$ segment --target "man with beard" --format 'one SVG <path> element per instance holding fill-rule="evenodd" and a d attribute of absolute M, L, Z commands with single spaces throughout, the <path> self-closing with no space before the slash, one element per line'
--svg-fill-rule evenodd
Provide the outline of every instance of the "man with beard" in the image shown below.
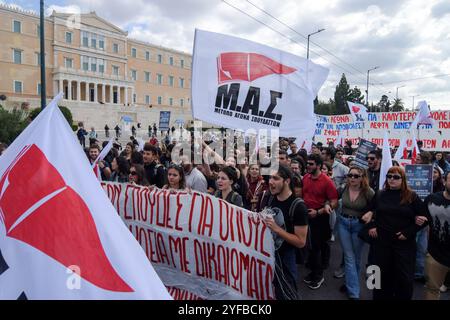
<path fill-rule="evenodd" d="M 205 176 L 194 166 L 187 155 L 183 155 L 181 158 L 181 163 L 185 173 L 186 181 L 186 186 L 190 189 L 201 192 L 207 193 L 208 187 L 207 181 Z"/>
<path fill-rule="evenodd" d="M 109 179 L 111 175 L 111 171 L 107 163 L 103 160 L 102 160 L 98 162 L 98 167 L 101 174 L 102 181 L 103 180 L 107 180 Z M 100 147 L 96 144 L 92 144 L 89 148 L 89 159 L 91 166 L 95 161 L 98 157 L 100 153 Z"/>
<path fill-rule="evenodd" d="M 283 242 L 276 250 L 275 257 L 277 266 L 281 266 L 281 268 L 276 268 L 276 274 L 274 278 L 274 282 L 276 298 L 281 300 L 290 299 L 295 299 L 298 297 L 296 284 L 298 276 L 296 262 L 296 248 L 302 248 L 305 246 L 308 232 L 308 212 L 305 204 L 300 198 L 296 198 L 292 187 L 293 175 L 291 170 L 284 165 L 280 165 L 277 171 L 271 174 L 269 182 L 269 189 L 270 193 L 264 202 L 266 202 L 266 207 L 271 208 L 272 212 L 282 212 L 282 217 L 281 216 L 275 218 L 270 216 L 265 219 L 266 224 L 272 231 L 276 238 Z M 276 243 L 281 243 L 277 240 Z"/>
<path fill-rule="evenodd" d="M 375 191 L 379 190 L 380 169 L 382 160 L 382 152 L 379 150 L 371 150 L 367 156 L 368 166 L 367 175 L 368 173 L 369 183 L 370 187 Z"/>
<path fill-rule="evenodd" d="M 309 259 L 311 269 L 311 273 L 303 281 L 312 289 L 318 289 L 324 281 L 323 272 L 326 263 L 328 263 L 329 255 L 330 248 L 328 242 L 331 237 L 331 232 L 329 220 L 330 215 L 333 209 L 337 208 L 338 204 L 338 192 L 332 180 L 325 174 L 321 173 L 322 160 L 320 155 L 316 154 L 312 154 L 308 156 L 307 165 L 307 173 L 303 179 L 303 197 L 308 208 L 309 224 L 311 235 L 311 247 Z"/>

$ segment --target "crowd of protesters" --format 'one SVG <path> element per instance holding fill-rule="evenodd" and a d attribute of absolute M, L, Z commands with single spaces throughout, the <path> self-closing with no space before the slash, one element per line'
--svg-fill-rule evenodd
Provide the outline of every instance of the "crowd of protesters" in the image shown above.
<path fill-rule="evenodd" d="M 341 269 L 334 272 L 336 278 L 344 278 L 341 291 L 346 292 L 349 299 L 359 299 L 362 285 L 361 275 L 365 273 L 365 266 L 374 265 L 379 267 L 381 272 L 381 287 L 373 289 L 373 299 L 413 299 L 414 280 L 424 282 L 425 299 L 440 299 L 440 293 L 448 289 L 450 277 L 450 165 L 446 153 L 421 151 L 417 156 L 414 163 L 433 164 L 433 192 L 423 202 L 408 184 L 404 168 L 394 162 L 387 174 L 385 185 L 379 187 L 382 150 L 371 150 L 367 156 L 368 170 L 355 165 L 355 150 L 349 141 L 345 146 L 313 144 L 310 152 L 298 148 L 293 139 L 279 138 L 278 169 L 262 175 L 262 169 L 268 168 L 269 155 L 260 151 L 257 163 L 248 164 L 252 154 L 248 143 L 243 147 L 234 147 L 233 155 L 223 159 L 209 147 L 211 140 L 191 144 L 191 154 L 207 155 L 217 160 L 210 164 L 206 162 L 196 163 L 186 154 L 172 161 L 172 151 L 176 146 L 176 140 L 166 139 L 158 140 L 153 134 L 151 140 L 140 147 L 133 135 L 124 148 L 116 142 L 106 157 L 98 163 L 102 180 L 175 190 L 184 190 L 208 193 L 223 200 L 254 212 L 272 212 L 264 220 L 274 234 L 276 264 L 280 267 L 275 276 L 274 285 L 277 299 L 297 299 L 299 295 L 297 284 L 301 278 L 311 290 L 318 290 L 324 283 L 324 271 L 330 267 L 330 243 L 336 236 L 342 249 Z M 84 148 L 91 165 L 97 158 L 101 149 L 92 133 L 90 137 L 91 146 Z M 298 263 L 305 264 L 310 274 L 299 274 Z M 365 246 L 369 247 L 368 261 L 362 261 Z M 8 146 L 1 145 L 0 153 Z M 85 142 L 80 138 L 80 143 L 83 147 Z"/>

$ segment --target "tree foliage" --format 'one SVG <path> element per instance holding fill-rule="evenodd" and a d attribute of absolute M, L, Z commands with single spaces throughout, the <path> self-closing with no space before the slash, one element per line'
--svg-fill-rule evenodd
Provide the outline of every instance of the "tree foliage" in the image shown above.
<path fill-rule="evenodd" d="M 30 121 L 27 115 L 27 112 L 23 110 L 15 109 L 11 111 L 5 110 L 0 104 L 0 142 L 11 144 L 19 134 L 23 131 Z"/>

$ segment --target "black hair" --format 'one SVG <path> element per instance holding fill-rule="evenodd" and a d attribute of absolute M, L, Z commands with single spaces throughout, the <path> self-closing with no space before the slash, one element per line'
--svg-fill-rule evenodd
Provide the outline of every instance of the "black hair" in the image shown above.
<path fill-rule="evenodd" d="M 117 156 L 115 157 L 117 164 L 118 168 L 118 172 L 124 174 L 129 175 L 130 165 L 128 161 L 125 157 L 121 156 Z"/>
<path fill-rule="evenodd" d="M 335 148 L 331 147 L 327 147 L 327 148 L 322 149 L 325 150 L 326 154 L 330 156 L 331 160 L 334 160 L 335 158 L 336 152 Z"/>
<path fill-rule="evenodd" d="M 145 143 L 144 147 L 144 151 L 147 151 L 153 153 L 153 155 L 158 155 L 158 151 L 156 147 L 151 144 L 147 142 L 148 143 Z"/>
<path fill-rule="evenodd" d="M 369 151 L 368 155 L 369 154 L 370 155 L 371 154 L 375 155 L 377 159 L 382 159 L 382 151 L 378 149 L 373 150 Z"/>
<path fill-rule="evenodd" d="M 309 154 L 307 160 L 309 160 L 314 161 L 317 166 L 321 167 L 323 163 L 323 161 L 320 155 L 316 154 Z"/>
<path fill-rule="evenodd" d="M 142 153 L 137 151 L 133 151 L 130 158 L 131 164 L 137 164 L 144 165 L 144 162 Z"/>
<path fill-rule="evenodd" d="M 277 174 L 282 178 L 285 180 L 290 179 L 289 188 L 290 186 L 291 191 L 294 191 L 294 175 L 292 171 L 288 166 L 282 165 L 280 164 L 278 168 Z"/>
<path fill-rule="evenodd" d="M 237 179 L 237 174 L 236 169 L 230 166 L 225 166 L 219 171 L 222 172 L 231 180 L 233 184 L 237 182 L 238 178 Z"/>
<path fill-rule="evenodd" d="M 448 171 L 444 174 L 443 178 L 444 176 L 444 180 L 446 183 L 449 173 L 450 175 L 450 171 Z"/>

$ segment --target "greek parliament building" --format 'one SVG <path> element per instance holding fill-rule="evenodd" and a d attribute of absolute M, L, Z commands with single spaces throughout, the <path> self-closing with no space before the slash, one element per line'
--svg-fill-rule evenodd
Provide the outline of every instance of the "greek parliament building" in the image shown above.
<path fill-rule="evenodd" d="M 100 131 L 107 124 L 112 129 L 117 124 L 141 123 L 145 129 L 149 124 L 159 123 L 160 111 L 170 111 L 170 127 L 179 119 L 191 120 L 190 98 L 191 78 L 191 55 L 186 53 L 128 38 L 126 32 L 101 18 L 94 12 L 74 16 L 53 11 L 52 15 L 45 19 L 45 43 L 46 83 L 47 102 L 60 91 L 64 91 L 64 100 L 58 104 L 67 107 L 72 111 L 74 122 L 83 121 L 86 128 L 94 127 Z M 23 11 L 0 4 L 0 91 L 0 95 L 6 96 L 6 100 L 0 102 L 6 108 L 21 107 L 24 102 L 29 103 L 31 108 L 40 108 L 40 59 L 39 16 L 32 12 Z"/>

